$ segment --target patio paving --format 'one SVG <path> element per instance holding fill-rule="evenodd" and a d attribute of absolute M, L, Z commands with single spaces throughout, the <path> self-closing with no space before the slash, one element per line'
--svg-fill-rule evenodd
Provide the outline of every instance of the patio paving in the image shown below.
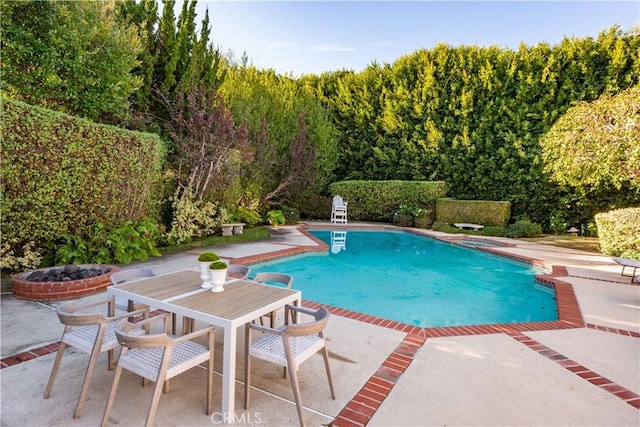
<path fill-rule="evenodd" d="M 306 425 L 376 426 L 484 425 L 489 426 L 537 425 L 562 426 L 603 425 L 640 426 L 640 286 L 630 283 L 629 277 L 620 277 L 620 269 L 609 257 L 510 239 L 495 239 L 510 245 L 492 249 L 515 257 L 530 258 L 565 268 L 554 270 L 555 278 L 571 284 L 584 323 L 550 330 L 539 324 L 525 330 L 495 328 L 488 333 L 421 329 L 334 309 L 326 331 L 337 400 L 331 399 L 320 355 L 311 359 L 299 368 Z M 66 352 L 51 398 L 42 399 L 55 354 L 55 344 L 63 332 L 51 304 L 17 300 L 10 294 L 3 294 L 0 309 L 1 324 L 0 417 L 1 426 L 99 426 L 114 372 L 106 370 L 106 355 L 100 358 L 81 419 L 71 418 L 88 358 L 75 350 Z M 237 425 L 283 426 L 299 424 L 290 384 L 278 367 L 255 361 L 251 409 L 243 411 L 243 383 L 236 388 Z M 196 269 L 195 254 L 211 249 L 228 259 L 252 260 L 277 253 L 291 253 L 317 246 L 317 242 L 298 229 L 283 227 L 268 241 L 219 246 L 155 259 L 121 268 L 148 266 L 160 274 L 183 269 Z M 211 418 L 204 413 L 205 370 L 197 368 L 172 380 L 171 392 L 162 396 L 156 420 L 157 425 L 205 426 L 222 424 L 222 414 L 215 412 Z M 124 373 L 108 425 L 143 425 L 150 402 L 152 387 L 142 388 L 140 379 Z M 216 342 L 216 371 L 221 372 L 221 337 L 219 333 Z M 243 379 L 243 356 L 240 344 L 237 377 Z M 220 411 L 220 394 L 214 396 L 214 411 Z M 440 233 L 425 232 L 433 237 L 450 238 Z M 217 375 L 215 388 L 221 391 L 221 380 Z M 104 292 L 86 299 L 104 297 Z M 367 224 L 349 224 L 363 228 Z"/>

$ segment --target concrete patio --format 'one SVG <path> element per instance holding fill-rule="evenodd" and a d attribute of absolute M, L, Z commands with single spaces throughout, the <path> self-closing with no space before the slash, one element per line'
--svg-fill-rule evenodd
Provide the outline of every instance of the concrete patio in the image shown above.
<path fill-rule="evenodd" d="M 307 425 L 368 426 L 540 426 L 640 426 L 640 286 L 620 275 L 621 268 L 610 257 L 511 239 L 495 239 L 508 245 L 493 249 L 513 257 L 533 259 L 560 267 L 553 270 L 553 279 L 571 284 L 583 323 L 556 322 L 551 330 L 542 324 L 524 328 L 496 327 L 482 333 L 478 328 L 424 329 L 373 320 L 368 316 L 334 310 L 326 331 L 337 400 L 331 400 L 321 356 L 316 356 L 301 366 L 299 371 Z M 55 354 L 49 348 L 60 339 L 62 329 L 54 310 L 56 304 L 17 300 L 10 294 L 1 295 L 1 425 L 9 427 L 34 426 L 99 426 L 114 373 L 106 369 L 106 355 L 100 358 L 81 418 L 71 418 L 86 367 L 87 357 L 80 352 L 67 350 L 51 398 L 42 399 Z M 282 426 L 299 424 L 290 384 L 277 366 L 255 361 L 251 409 L 243 410 L 243 384 L 238 383 L 236 394 L 236 420 L 238 425 Z M 170 393 L 162 395 L 156 419 L 157 425 L 204 426 L 222 424 L 220 394 L 214 396 L 214 416 L 205 415 L 205 369 L 196 368 L 172 380 Z M 151 267 L 158 274 L 184 269 L 196 269 L 195 255 L 210 248 L 227 259 L 251 259 L 317 245 L 305 232 L 286 226 L 267 241 L 220 246 L 158 258 L 121 268 Z M 140 378 L 124 373 L 108 425 L 143 426 L 151 399 L 152 387 L 142 388 Z M 237 378 L 243 379 L 243 345 L 239 346 Z M 221 370 L 220 333 L 216 341 L 216 372 Z M 424 232 L 444 240 L 450 237 L 440 233 Z M 215 388 L 221 390 L 221 380 L 217 375 Z M 105 297 L 103 292 L 86 299 Z"/>

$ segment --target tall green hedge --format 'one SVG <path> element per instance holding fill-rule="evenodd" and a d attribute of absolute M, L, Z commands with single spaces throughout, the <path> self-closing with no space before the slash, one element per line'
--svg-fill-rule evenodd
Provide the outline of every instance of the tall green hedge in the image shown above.
<path fill-rule="evenodd" d="M 3 116 L 0 129 L 2 138 L 1 228 L 3 241 L 2 256 L 20 256 L 28 242 L 33 242 L 36 249 L 66 233 L 77 234 L 87 225 L 100 221 L 107 226 L 120 224 L 126 220 L 137 220 L 147 215 L 154 216 L 160 198 L 158 192 L 165 152 L 162 142 L 157 135 L 129 131 L 108 126 L 8 99 L 2 99 Z"/>
<path fill-rule="evenodd" d="M 640 260 L 640 207 L 615 210 L 596 214 L 595 218 L 598 231 L 601 252 L 608 255 Z"/>
<path fill-rule="evenodd" d="M 444 222 L 449 224 L 458 223 L 473 223 L 485 225 L 505 227 L 510 219 L 510 203 L 506 201 L 489 201 L 467 200 L 441 199 L 436 202 L 436 221 Z"/>
<path fill-rule="evenodd" d="M 390 222 L 400 205 L 407 205 L 416 208 L 433 208 L 436 200 L 446 195 L 447 189 L 447 183 L 440 181 L 410 181 L 387 180 L 383 181 L 347 181 L 335 182 L 330 185 L 330 190 L 333 195 L 340 195 L 348 204 L 348 219 L 370 221 L 381 221 Z"/>
<path fill-rule="evenodd" d="M 592 101 L 604 94 L 615 94 L 640 83 L 640 33 L 635 30 L 624 31 L 613 26 L 596 37 L 566 38 L 559 44 L 520 45 L 517 49 L 494 47 L 439 45 L 433 48 L 419 50 L 398 59 L 392 64 L 373 64 L 360 72 L 341 71 L 320 75 L 315 83 L 320 97 L 331 111 L 339 139 L 339 154 L 335 180 L 399 179 L 408 180 L 442 180 L 449 184 L 449 196 L 461 199 L 510 201 L 513 217 L 526 217 L 547 226 L 552 215 L 560 216 L 570 223 L 586 223 L 595 213 L 594 206 L 602 206 L 612 199 L 620 207 L 632 205 L 634 194 L 621 189 L 606 193 L 584 195 L 580 190 L 552 182 L 544 171 L 539 140 L 568 109 L 580 101 Z M 584 204 L 585 198 L 599 198 Z"/>

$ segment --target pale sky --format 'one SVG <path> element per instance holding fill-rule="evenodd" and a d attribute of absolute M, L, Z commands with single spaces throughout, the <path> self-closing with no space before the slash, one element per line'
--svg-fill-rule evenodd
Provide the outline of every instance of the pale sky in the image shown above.
<path fill-rule="evenodd" d="M 212 41 L 224 54 L 230 51 L 239 59 L 245 51 L 251 64 L 264 69 L 271 68 L 281 74 L 290 73 L 297 76 L 307 73 L 319 74 L 325 71 L 351 69 L 358 72 L 374 61 L 391 64 L 399 58 L 421 48 L 430 49 L 440 43 L 456 46 L 463 45 L 498 46 L 517 49 L 521 42 L 532 46 L 544 41 L 552 45 L 560 42 L 564 36 L 597 37 L 599 32 L 617 24 L 624 30 L 640 25 L 640 1 L 481 1 L 239 1 L 199 0 L 197 6 L 199 24 L 208 8 L 212 26 Z M 180 9 L 179 3 L 176 7 L 177 14 Z"/>

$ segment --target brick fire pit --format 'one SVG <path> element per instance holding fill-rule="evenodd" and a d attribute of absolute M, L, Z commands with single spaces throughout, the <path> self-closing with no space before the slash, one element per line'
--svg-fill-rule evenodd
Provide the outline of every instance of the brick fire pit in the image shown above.
<path fill-rule="evenodd" d="M 31 281 L 26 279 L 35 272 L 41 272 L 46 273 L 52 270 L 65 268 L 61 266 L 35 270 L 17 274 L 12 277 L 12 293 L 19 299 L 45 301 L 54 301 L 77 298 L 99 292 L 111 284 L 110 278 L 113 273 L 119 271 L 119 267 L 112 265 L 90 264 L 82 264 L 84 265 L 73 266 L 82 269 L 102 269 L 106 273 L 91 277 L 73 280 L 57 281 Z"/>

